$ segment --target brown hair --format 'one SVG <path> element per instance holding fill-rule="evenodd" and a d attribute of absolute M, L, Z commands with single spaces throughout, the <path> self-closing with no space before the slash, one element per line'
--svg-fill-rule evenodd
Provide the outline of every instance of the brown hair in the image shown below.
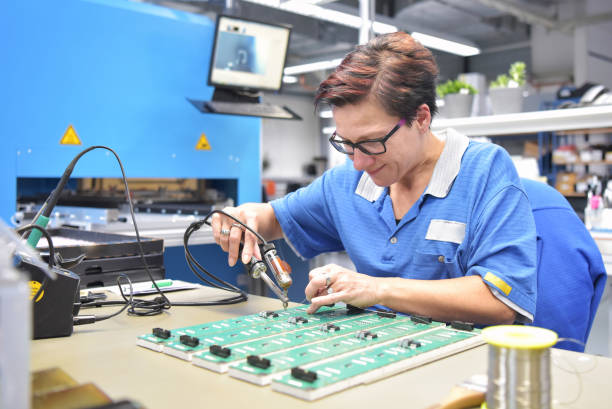
<path fill-rule="evenodd" d="M 415 118 L 417 109 L 423 103 L 427 104 L 433 117 L 437 111 L 435 100 L 435 83 L 438 73 L 438 67 L 431 52 L 408 34 L 403 32 L 397 32 L 376 37 L 366 44 L 357 46 L 354 51 L 350 52 L 330 76 L 320 84 L 315 97 L 315 107 L 322 103 L 340 107 L 346 104 L 356 104 L 372 94 L 385 110 L 389 114 L 405 118 L 407 123 L 411 124 Z"/>

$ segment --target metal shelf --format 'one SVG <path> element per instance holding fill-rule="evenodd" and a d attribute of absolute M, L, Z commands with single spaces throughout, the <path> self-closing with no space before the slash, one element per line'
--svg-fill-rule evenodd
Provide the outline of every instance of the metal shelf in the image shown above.
<path fill-rule="evenodd" d="M 612 105 L 562 109 L 499 115 L 446 119 L 434 119 L 431 126 L 433 132 L 448 128 L 452 128 L 468 136 L 485 136 L 527 134 L 550 131 L 565 131 L 576 130 L 580 131 L 607 128 L 612 127 Z"/>
<path fill-rule="evenodd" d="M 569 162 L 553 161 L 553 164 L 561 166 L 573 166 L 578 165 L 582 166 L 597 165 L 612 165 L 612 161 L 607 161 L 603 160 L 601 161 L 581 161 Z"/>

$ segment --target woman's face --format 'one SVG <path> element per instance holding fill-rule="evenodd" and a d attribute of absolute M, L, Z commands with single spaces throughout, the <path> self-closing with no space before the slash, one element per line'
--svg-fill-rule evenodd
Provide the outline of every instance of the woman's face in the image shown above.
<path fill-rule="evenodd" d="M 410 176 L 410 172 L 425 160 L 424 144 L 426 132 L 421 132 L 424 127 L 420 126 L 421 110 L 426 110 L 428 115 L 429 111 L 424 104 L 419 109 L 416 120 L 411 124 L 402 125 L 385 143 L 387 152 L 379 155 L 368 155 L 357 149 L 349 157 L 353 162 L 354 168 L 359 171 L 365 171 L 378 186 L 389 186 L 405 178 Z M 350 104 L 332 109 L 336 127 L 336 135 L 354 144 L 364 140 L 383 138 L 397 125 L 401 118 L 389 115 L 378 102 L 370 97 L 356 104 Z M 427 131 L 429 124 L 429 118 L 427 114 Z"/>

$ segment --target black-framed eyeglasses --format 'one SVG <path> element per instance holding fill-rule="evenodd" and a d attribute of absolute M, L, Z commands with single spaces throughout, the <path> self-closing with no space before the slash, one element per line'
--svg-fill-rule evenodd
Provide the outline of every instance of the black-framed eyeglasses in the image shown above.
<path fill-rule="evenodd" d="M 406 119 L 401 119 L 394 127 L 391 131 L 381 138 L 361 141 L 356 143 L 353 143 L 342 138 L 335 131 L 328 140 L 335 149 L 344 154 L 353 155 L 356 148 L 365 154 L 370 155 L 379 155 L 386 152 L 386 141 L 402 126 L 406 123 Z"/>

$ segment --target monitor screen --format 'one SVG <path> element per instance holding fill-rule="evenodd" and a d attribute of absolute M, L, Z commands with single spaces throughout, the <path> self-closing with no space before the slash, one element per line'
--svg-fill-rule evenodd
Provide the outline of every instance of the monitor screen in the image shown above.
<path fill-rule="evenodd" d="M 214 86 L 244 89 L 278 91 L 281 86 L 290 33 L 290 27 L 265 23 L 234 17 L 218 15 L 214 45 L 210 66 L 208 84 Z"/>

